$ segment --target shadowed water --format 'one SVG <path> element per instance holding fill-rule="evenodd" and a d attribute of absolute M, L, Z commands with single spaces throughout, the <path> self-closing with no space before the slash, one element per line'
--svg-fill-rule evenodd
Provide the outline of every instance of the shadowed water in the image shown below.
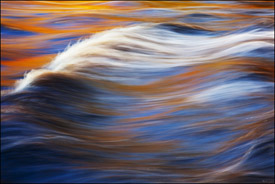
<path fill-rule="evenodd" d="M 62 1 L 16 2 L 2 2 L 1 47 L 2 97 L 1 108 L 1 178 L 2 182 L 21 183 L 74 183 L 97 182 L 108 183 L 112 182 L 129 183 L 151 182 L 208 183 L 266 183 L 274 182 L 274 17 L 273 2 L 218 1 L 159 2 L 153 1 L 106 2 L 92 1 L 88 2 Z"/>

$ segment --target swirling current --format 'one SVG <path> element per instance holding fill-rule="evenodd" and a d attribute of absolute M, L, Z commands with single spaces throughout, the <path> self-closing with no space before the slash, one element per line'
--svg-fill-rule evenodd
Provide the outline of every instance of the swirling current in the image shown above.
<path fill-rule="evenodd" d="M 65 1 L 1 1 L 1 156 L 1 182 L 8 183 L 177 183 L 274 183 L 274 2 L 268 1 Z"/>

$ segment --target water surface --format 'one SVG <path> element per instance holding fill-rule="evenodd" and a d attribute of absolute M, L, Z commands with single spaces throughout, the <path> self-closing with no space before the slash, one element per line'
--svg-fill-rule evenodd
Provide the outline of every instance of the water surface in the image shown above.
<path fill-rule="evenodd" d="M 1 174 L 4 182 L 77 182 L 196 182 L 212 183 L 219 182 L 258 182 L 262 183 L 274 181 L 274 8 L 274 3 L 269 1 L 90 1 L 1 1 L 1 86 L 3 97 L 1 132 Z M 66 47 L 101 32 L 116 28 L 125 28 L 124 31 L 115 30 L 102 34 L 102 39 L 80 42 L 84 46 L 74 55 L 67 54 L 77 50 L 73 47 L 57 57 L 57 53 L 62 53 Z M 22 78 L 26 72 L 43 67 L 42 75 L 35 77 L 35 71 L 17 85 L 16 90 L 9 94 L 14 88 L 15 81 Z"/>

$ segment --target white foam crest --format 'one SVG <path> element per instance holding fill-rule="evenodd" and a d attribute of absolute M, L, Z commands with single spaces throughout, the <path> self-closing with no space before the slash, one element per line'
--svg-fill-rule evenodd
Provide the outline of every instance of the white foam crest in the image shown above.
<path fill-rule="evenodd" d="M 73 45 L 67 48 L 64 52 L 59 54 L 51 63 L 46 66 L 46 70 L 59 71 L 66 70 L 66 67 L 73 64 L 76 68 L 80 68 L 88 64 L 97 64 L 109 66 L 113 66 L 138 69 L 156 69 L 180 66 L 188 66 L 196 64 L 212 62 L 218 59 L 233 56 L 238 53 L 247 52 L 264 47 L 272 47 L 275 45 L 269 41 L 274 38 L 274 31 L 262 31 L 260 32 L 252 31 L 244 33 L 238 33 L 221 36 L 212 36 L 190 35 L 180 34 L 150 25 L 141 25 L 124 28 L 119 28 L 99 33 L 87 39 L 80 41 Z M 44 69 L 40 71 L 30 72 L 25 78 L 17 83 L 16 92 L 27 86 L 37 75 L 37 73 L 43 73 Z M 116 47 L 127 47 L 130 51 L 118 49 Z"/>

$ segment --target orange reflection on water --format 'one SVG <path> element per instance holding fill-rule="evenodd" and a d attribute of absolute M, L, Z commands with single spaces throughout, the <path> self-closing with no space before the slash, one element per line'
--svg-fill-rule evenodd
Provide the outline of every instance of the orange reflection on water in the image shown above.
<path fill-rule="evenodd" d="M 52 57 L 56 52 L 53 51 L 48 57 L 36 51 L 47 50 L 54 45 L 62 43 L 64 48 L 68 44 L 71 39 L 68 37 L 77 37 L 75 38 L 85 37 L 94 33 L 134 23 L 151 22 L 178 22 L 185 16 L 191 13 L 201 13 L 206 12 L 210 13 L 214 16 L 226 17 L 229 15 L 222 12 L 223 10 L 238 9 L 250 11 L 254 11 L 274 8 L 274 3 L 266 1 L 258 1 L 231 3 L 209 3 L 201 1 L 186 1 L 182 2 L 176 1 L 131 1 L 127 2 L 121 1 L 1 1 L 1 22 L 3 26 L 15 30 L 23 30 L 34 34 L 26 37 L 19 32 L 18 35 L 5 35 L 1 37 L 1 52 L 2 58 L 7 58 L 12 61 L 13 65 L 6 62 L 1 63 L 9 68 L 2 69 L 3 85 L 10 85 L 15 81 L 10 78 L 18 72 L 23 72 L 32 68 L 41 66 L 51 60 L 45 59 Z M 208 29 L 223 30 L 229 30 L 235 27 L 248 26 L 253 18 L 257 21 L 269 23 L 273 23 L 271 15 L 261 15 L 260 17 L 252 14 L 244 14 L 231 12 L 230 17 L 235 19 L 221 21 L 217 24 L 209 24 L 202 22 L 194 22 L 191 24 L 201 26 Z M 56 39 L 65 37 L 69 38 L 62 41 Z M 153 12 L 154 11 L 163 11 L 163 13 Z M 145 11 L 153 11 L 149 14 Z M 19 63 L 23 60 L 24 64 Z M 19 64 L 17 67 L 15 63 Z"/>

